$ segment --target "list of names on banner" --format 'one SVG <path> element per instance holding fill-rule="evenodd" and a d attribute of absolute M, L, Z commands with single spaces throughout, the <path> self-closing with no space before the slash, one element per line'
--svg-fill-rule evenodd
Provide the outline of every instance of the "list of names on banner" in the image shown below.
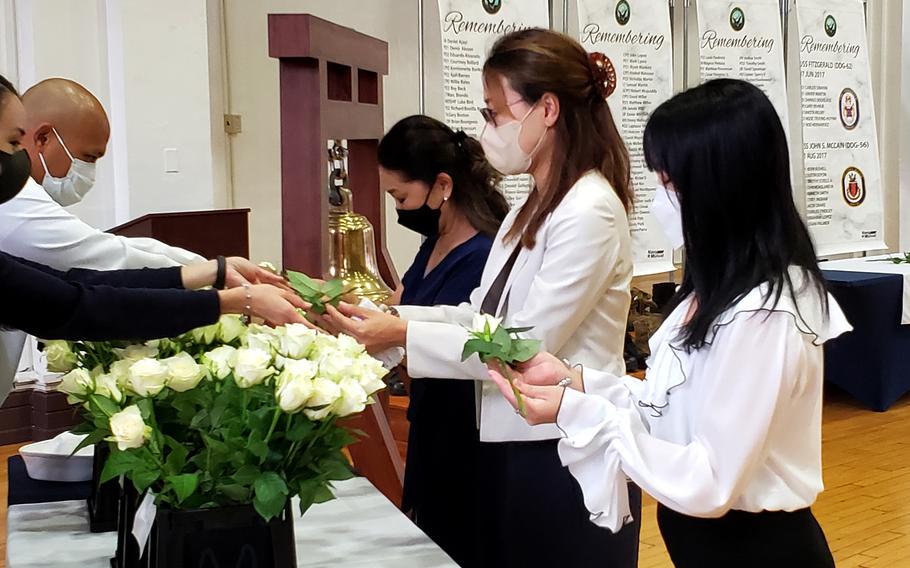
<path fill-rule="evenodd" d="M 482 67 L 489 50 L 497 39 L 507 33 L 532 27 L 549 28 L 549 8 L 547 0 L 438 0 L 441 35 L 444 90 L 444 117 L 447 124 L 455 130 L 462 130 L 473 137 L 479 137 L 483 126 L 483 120 L 478 110 L 484 104 L 482 74 Z M 511 205 L 522 202 L 530 189 L 530 176 L 515 176 L 506 179 L 501 187 Z"/>
<path fill-rule="evenodd" d="M 617 89 L 607 100 L 614 118 L 630 153 L 632 182 L 635 196 L 635 209 L 631 212 L 629 221 L 633 240 L 636 276 L 673 270 L 673 252 L 656 220 L 647 212 L 659 183 L 654 173 L 648 171 L 644 158 L 642 144 L 644 128 L 650 115 L 657 106 L 672 95 L 672 45 L 668 3 L 664 0 L 623 0 L 613 3 L 596 0 L 578 0 L 579 39 L 588 52 L 602 52 L 610 59 L 616 69 Z"/>
<path fill-rule="evenodd" d="M 786 129 L 788 122 L 786 86 L 780 8 L 778 0 L 739 0 L 732 2 L 725 0 L 696 0 L 699 37 L 700 75 L 703 82 L 718 78 L 735 78 L 748 81 L 762 89 L 775 107 Z"/>
<path fill-rule="evenodd" d="M 866 251 L 884 248 L 880 169 L 865 29 L 864 10 L 861 0 L 799 0 L 796 5 L 799 42 L 799 66 L 807 221 L 820 255 Z"/>

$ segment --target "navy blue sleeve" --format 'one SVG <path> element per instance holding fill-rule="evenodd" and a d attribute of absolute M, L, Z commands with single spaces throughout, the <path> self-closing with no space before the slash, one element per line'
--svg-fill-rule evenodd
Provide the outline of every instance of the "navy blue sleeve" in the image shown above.
<path fill-rule="evenodd" d="M 0 324 L 17 328 L 44 339 L 114 340 L 119 339 L 141 340 L 175 336 L 194 328 L 216 322 L 220 314 L 220 302 L 216 291 L 194 291 L 170 289 L 136 289 L 143 271 L 114 271 L 128 274 L 106 279 L 105 272 L 81 271 L 70 279 L 63 273 L 0 253 Z M 173 283 L 173 273 L 162 272 L 162 277 L 153 284 Z"/>
<path fill-rule="evenodd" d="M 181 267 L 128 269 L 100 271 L 76 268 L 64 272 L 56 270 L 44 265 L 10 255 L 5 256 L 21 264 L 70 282 L 76 282 L 87 285 L 105 285 L 124 288 L 172 288 L 183 289 Z"/>

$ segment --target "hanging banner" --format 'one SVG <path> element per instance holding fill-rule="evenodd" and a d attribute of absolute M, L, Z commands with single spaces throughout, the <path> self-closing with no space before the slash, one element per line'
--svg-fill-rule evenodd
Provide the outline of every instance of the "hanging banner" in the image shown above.
<path fill-rule="evenodd" d="M 478 109 L 484 106 L 482 68 L 488 52 L 496 40 L 507 33 L 533 27 L 549 28 L 549 0 L 438 0 L 441 35 L 444 90 L 444 117 L 447 124 L 455 130 L 462 130 L 473 137 L 479 137 L 484 123 Z M 523 202 L 530 188 L 530 176 L 509 176 L 500 187 L 511 205 Z"/>
<path fill-rule="evenodd" d="M 579 40 L 588 52 L 603 52 L 611 61 L 616 71 L 617 85 L 615 92 L 607 99 L 611 112 L 630 153 L 632 182 L 636 204 L 629 218 L 634 250 L 634 272 L 635 276 L 674 271 L 672 250 L 655 218 L 648 211 L 659 183 L 655 173 L 649 172 L 645 163 L 642 145 L 644 128 L 653 109 L 673 95 L 671 28 L 668 3 L 664 0 L 578 0 Z"/>
<path fill-rule="evenodd" d="M 880 166 L 867 45 L 864 7 L 861 0 L 798 0 L 796 4 L 798 38 L 805 191 L 807 221 L 820 256 L 885 249 Z"/>
<path fill-rule="evenodd" d="M 781 17 L 779 0 L 696 0 L 699 37 L 700 72 L 702 83 L 717 78 L 734 78 L 747 81 L 761 88 L 771 101 L 778 113 L 786 132 L 788 125 L 788 113 Z"/>

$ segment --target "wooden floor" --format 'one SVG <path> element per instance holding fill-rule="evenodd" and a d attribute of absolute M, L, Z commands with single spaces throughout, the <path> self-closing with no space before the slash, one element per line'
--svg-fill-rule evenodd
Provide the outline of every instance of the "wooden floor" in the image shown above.
<path fill-rule="evenodd" d="M 823 458 L 826 489 L 814 507 L 815 513 L 825 531 L 840 568 L 899 568 L 910 565 L 910 396 L 906 397 L 886 413 L 876 413 L 864 409 L 843 394 L 829 392 L 824 403 Z M 654 501 L 648 499 L 644 508 L 639 568 L 671 568 L 670 563 L 656 525 Z M 0 538 L 0 568 L 5 567 L 6 543 L 7 457 L 16 453 L 19 446 L 0 447 Z M 401 405 L 393 403 L 392 421 L 395 434 L 402 431 L 404 415 L 393 410 Z"/>

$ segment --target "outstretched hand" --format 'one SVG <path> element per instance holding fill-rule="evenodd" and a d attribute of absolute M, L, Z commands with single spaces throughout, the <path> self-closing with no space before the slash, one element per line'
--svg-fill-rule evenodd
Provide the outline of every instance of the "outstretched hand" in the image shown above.
<path fill-rule="evenodd" d="M 365 346 L 369 352 L 374 353 L 393 347 L 404 346 L 407 334 L 407 322 L 393 315 L 380 311 L 368 309 L 344 302 L 340 302 L 337 308 L 329 304 L 325 305 L 326 310 L 325 314 L 319 315 L 311 312 L 311 317 L 325 329 L 337 333 L 343 333 L 352 337 Z"/>

